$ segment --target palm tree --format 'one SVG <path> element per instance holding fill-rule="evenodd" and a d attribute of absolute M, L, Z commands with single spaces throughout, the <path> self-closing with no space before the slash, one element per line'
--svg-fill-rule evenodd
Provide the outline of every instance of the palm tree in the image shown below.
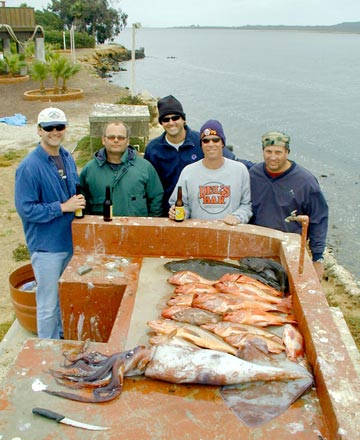
<path fill-rule="evenodd" d="M 72 64 L 67 58 L 66 61 L 66 65 L 63 70 L 61 75 L 62 81 L 62 86 L 61 93 L 65 94 L 67 90 L 67 80 L 71 78 L 73 76 L 78 73 L 81 68 L 81 64 Z"/>
<path fill-rule="evenodd" d="M 27 64 L 25 60 L 25 56 L 23 54 L 13 53 L 8 53 L 10 54 L 5 53 L 4 56 L 4 60 L 7 66 L 7 70 L 9 74 L 9 77 L 12 77 L 20 73 L 21 69 L 27 66 Z"/>
<path fill-rule="evenodd" d="M 0 74 L 6 74 L 7 72 L 7 64 L 4 59 L 0 58 Z"/>
<path fill-rule="evenodd" d="M 52 54 L 49 58 L 49 69 L 50 73 L 54 79 L 55 82 L 54 87 L 54 94 L 58 94 L 59 92 L 59 81 L 65 71 L 67 67 L 68 61 L 65 57 L 62 56 L 61 57 L 59 53 L 52 53 Z"/>
<path fill-rule="evenodd" d="M 39 60 L 35 60 L 32 64 L 31 70 L 30 71 L 30 75 L 33 80 L 41 82 L 40 83 L 40 93 L 42 94 L 46 94 L 45 85 L 44 87 L 44 82 L 47 78 L 49 74 L 49 65 Z"/>

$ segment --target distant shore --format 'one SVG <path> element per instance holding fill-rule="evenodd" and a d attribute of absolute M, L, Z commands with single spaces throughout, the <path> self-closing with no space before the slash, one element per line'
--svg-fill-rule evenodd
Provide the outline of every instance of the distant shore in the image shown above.
<path fill-rule="evenodd" d="M 323 25 L 307 26 L 289 25 L 256 25 L 234 26 L 200 26 L 196 25 L 186 26 L 177 26 L 174 28 L 181 29 L 227 29 L 250 30 L 260 30 L 293 31 L 319 32 L 336 33 L 360 33 L 360 22 L 345 22 L 341 23 L 327 26 Z"/>

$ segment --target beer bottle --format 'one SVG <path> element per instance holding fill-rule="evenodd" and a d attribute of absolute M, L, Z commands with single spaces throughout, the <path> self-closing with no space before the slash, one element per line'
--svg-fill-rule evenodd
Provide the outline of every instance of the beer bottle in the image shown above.
<path fill-rule="evenodd" d="M 74 214 L 75 214 L 75 218 L 76 218 L 80 219 L 84 217 L 83 209 L 81 208 L 80 208 L 76 210 Z M 81 191 L 81 186 L 80 184 L 76 184 L 76 195 L 78 195 L 82 194 Z"/>
<path fill-rule="evenodd" d="M 110 193 L 110 186 L 106 186 L 105 200 L 103 206 L 103 220 L 108 222 L 113 220 L 113 206 Z"/>
<path fill-rule="evenodd" d="M 185 218 L 185 211 L 183 202 L 182 197 L 182 187 L 178 185 L 177 199 L 175 203 L 175 221 L 178 222 L 182 222 Z"/>

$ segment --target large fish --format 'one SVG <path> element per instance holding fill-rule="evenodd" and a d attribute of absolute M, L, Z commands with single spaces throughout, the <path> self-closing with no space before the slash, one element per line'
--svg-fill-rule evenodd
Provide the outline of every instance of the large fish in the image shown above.
<path fill-rule="evenodd" d="M 303 378 L 309 378 L 310 385 L 312 382 L 312 378 L 308 371 L 303 367 L 297 364 L 285 361 L 275 366 L 260 365 L 248 362 L 226 353 L 214 350 L 196 349 L 189 347 L 184 347 L 173 345 L 159 345 L 154 348 L 152 357 L 145 370 L 145 376 L 153 379 L 166 381 L 172 383 L 193 383 L 222 386 L 222 385 L 239 384 L 254 381 L 285 380 Z"/>
<path fill-rule="evenodd" d="M 218 281 L 218 283 L 224 282 L 231 282 L 236 283 L 242 285 L 242 284 L 249 285 L 253 286 L 265 292 L 266 293 L 275 297 L 282 297 L 283 295 L 281 292 L 256 280 L 255 280 L 250 277 L 242 275 L 239 276 L 234 274 L 225 274 L 225 275 L 221 277 Z"/>
<path fill-rule="evenodd" d="M 251 344 L 257 348 L 261 351 L 265 353 L 271 353 L 278 354 L 285 351 L 285 346 L 281 343 L 279 343 L 272 339 L 261 335 L 249 334 L 250 333 L 242 335 L 238 334 L 229 336 L 224 338 L 224 340 L 233 346 L 242 350 L 246 348 L 248 344 Z"/>
<path fill-rule="evenodd" d="M 302 336 L 300 332 L 293 325 L 289 324 L 285 324 L 282 339 L 284 344 L 286 348 L 286 353 L 288 357 L 291 361 L 297 362 L 302 360 L 304 356 L 304 341 Z"/>
<path fill-rule="evenodd" d="M 192 307 L 196 307 L 213 312 L 213 313 L 222 314 L 236 310 L 249 309 L 255 309 L 265 311 L 275 311 L 284 313 L 288 313 L 291 311 L 292 307 L 291 301 L 286 300 L 286 302 L 276 304 L 264 301 L 258 300 L 251 295 L 245 298 L 240 295 L 226 294 L 228 293 L 209 294 L 205 293 L 203 294 L 199 293 L 194 295 L 192 303 Z"/>
<path fill-rule="evenodd" d="M 158 333 L 172 334 L 176 329 L 176 335 L 186 340 L 191 342 L 200 347 L 232 354 L 236 356 L 238 353 L 237 349 L 227 343 L 220 337 L 207 330 L 197 326 L 167 319 L 165 320 L 154 320 L 148 322 L 148 326 Z"/>
<path fill-rule="evenodd" d="M 215 280 L 209 280 L 204 278 L 196 273 L 189 271 L 182 271 L 174 274 L 169 277 L 167 281 L 171 284 L 179 286 L 180 285 L 184 285 L 192 283 L 200 283 L 205 284 L 212 285 L 217 281 Z"/>
<path fill-rule="evenodd" d="M 291 315 L 286 316 L 276 315 L 272 313 L 268 312 L 264 312 L 254 309 L 249 309 L 245 310 L 239 310 L 232 312 L 226 313 L 223 318 L 224 321 L 229 321 L 252 325 L 265 327 L 268 326 L 279 326 L 288 323 L 292 324 L 296 324 L 295 318 Z"/>
<path fill-rule="evenodd" d="M 193 348 L 200 349 L 199 347 L 192 343 L 176 335 L 176 329 L 173 333 L 167 334 L 157 334 L 149 338 L 149 343 L 152 345 L 174 345 L 191 347 Z"/>
<path fill-rule="evenodd" d="M 194 307 L 178 306 L 173 306 L 162 310 L 162 317 L 175 320 L 175 321 L 184 322 L 194 325 L 200 325 L 210 323 L 215 323 L 219 322 L 222 318 L 219 314 L 213 313 L 209 311 Z"/>
<path fill-rule="evenodd" d="M 205 293 L 216 293 L 219 291 L 213 285 L 193 282 L 195 283 L 191 283 L 177 286 L 174 291 L 175 294 L 184 294 Z"/>
<path fill-rule="evenodd" d="M 170 298 L 167 302 L 167 305 L 170 306 L 186 306 L 191 307 L 193 299 L 194 294 L 178 294 L 180 295 L 175 295 Z"/>
<path fill-rule="evenodd" d="M 280 291 L 284 292 L 288 290 L 288 279 L 287 274 L 283 266 L 279 263 L 271 259 L 262 258 L 256 257 L 247 257 L 239 260 L 239 264 L 241 269 L 246 271 L 247 270 L 253 271 L 264 277 L 264 278 L 271 279 L 279 283 Z"/>
<path fill-rule="evenodd" d="M 256 286 L 251 284 L 246 284 L 229 281 L 227 282 L 220 282 L 215 285 L 219 292 L 224 293 L 228 293 L 236 295 L 246 295 L 249 300 L 251 295 L 252 299 L 256 298 L 264 300 L 270 303 L 279 304 L 283 304 L 287 302 L 292 302 L 288 298 L 291 298 L 291 296 L 287 298 L 281 298 L 268 294 L 268 293 Z"/>
<path fill-rule="evenodd" d="M 199 275 L 208 279 L 215 280 L 227 273 L 232 273 L 248 275 L 252 278 L 260 281 L 275 288 L 275 289 L 280 290 L 280 286 L 278 282 L 274 280 L 272 276 L 270 277 L 263 276 L 256 271 L 249 269 L 243 269 L 237 264 L 229 263 L 221 260 L 194 258 L 190 258 L 192 259 L 178 260 L 171 261 L 163 265 L 166 269 L 172 272 L 189 271 L 200 274 Z"/>
<path fill-rule="evenodd" d="M 222 321 L 215 324 L 206 324 L 202 325 L 202 327 L 213 332 L 219 336 L 225 338 L 232 335 L 243 335 L 250 334 L 263 336 L 267 338 L 271 339 L 278 343 L 282 343 L 282 338 L 275 334 L 269 331 L 262 328 L 251 325 L 244 324 L 228 321 Z"/>

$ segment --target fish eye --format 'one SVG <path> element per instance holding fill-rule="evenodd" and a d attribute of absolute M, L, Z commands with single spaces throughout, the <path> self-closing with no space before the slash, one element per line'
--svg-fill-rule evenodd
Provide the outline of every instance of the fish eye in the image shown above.
<path fill-rule="evenodd" d="M 131 350 L 127 352 L 125 357 L 128 358 L 134 355 L 134 350 Z"/>

